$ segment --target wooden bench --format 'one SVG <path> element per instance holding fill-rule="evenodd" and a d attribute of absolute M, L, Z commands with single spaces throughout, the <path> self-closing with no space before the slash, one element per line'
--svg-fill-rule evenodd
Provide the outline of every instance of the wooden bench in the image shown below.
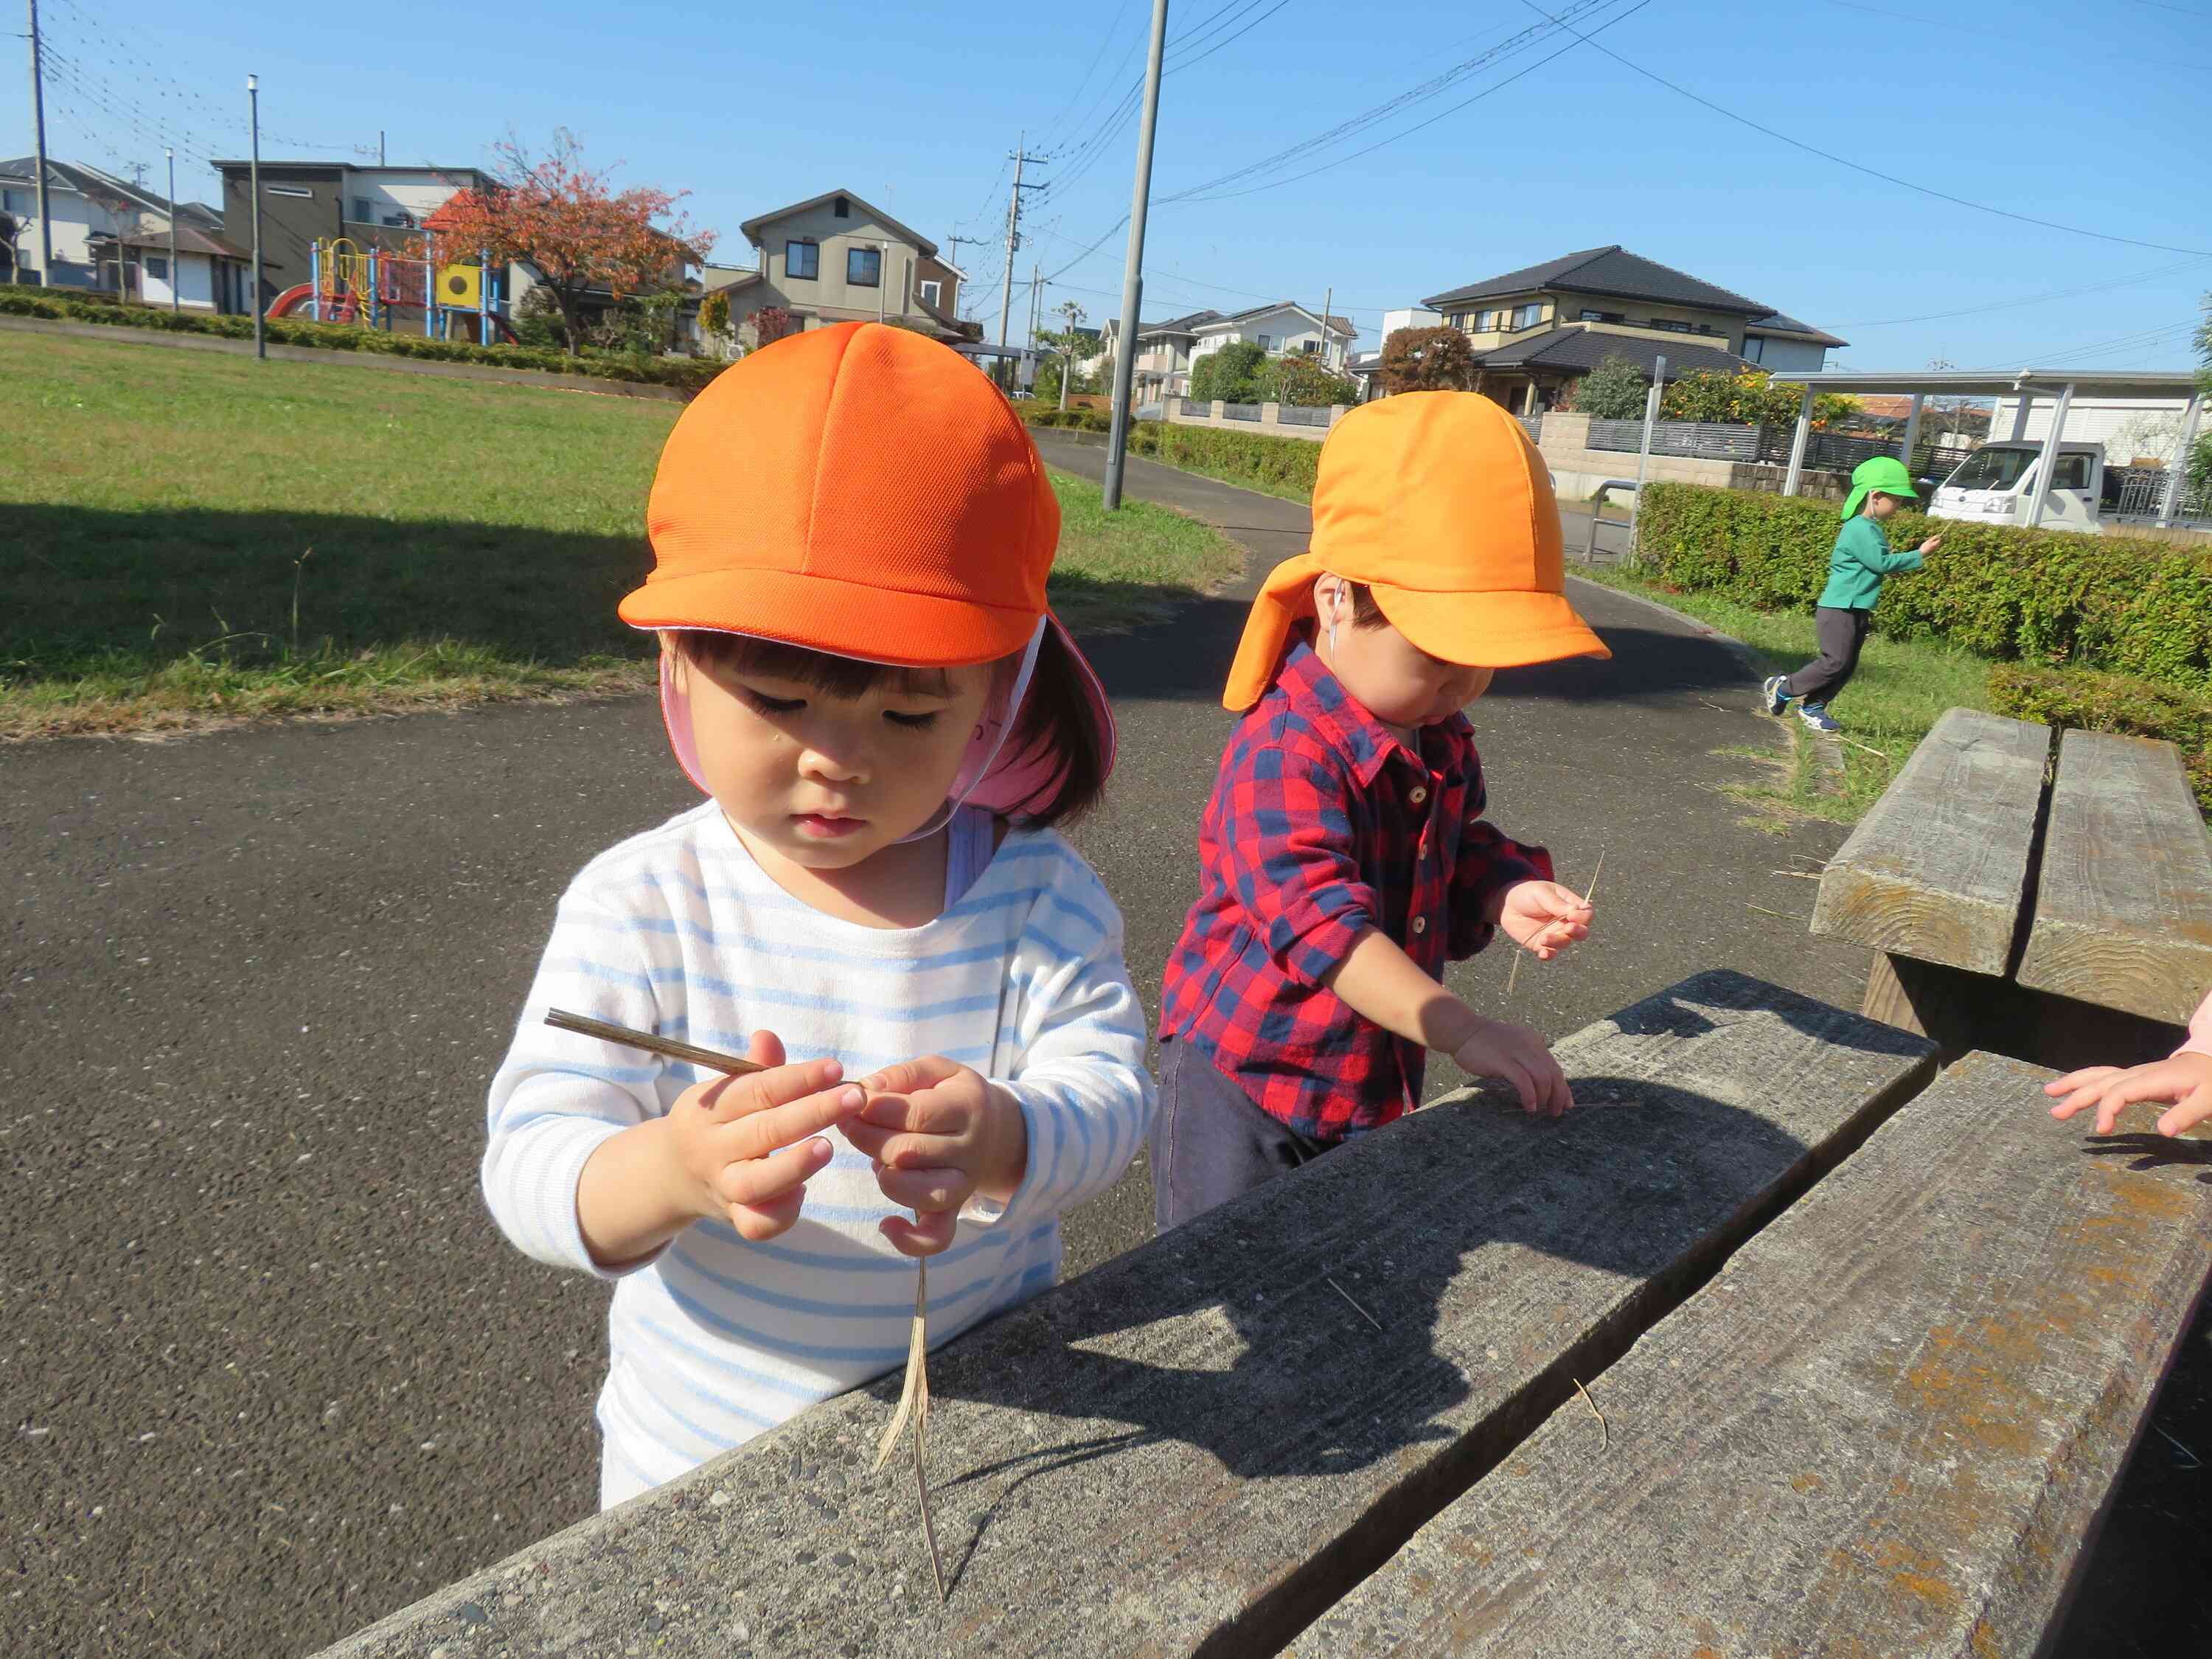
<path fill-rule="evenodd" d="M 1158 1654 L 1270 1651 L 1291 1638 L 1557 1410 L 1714 1268 L 1933 1077 L 1925 1040 L 1728 971 L 1703 974 L 1563 1042 L 1556 1050 L 1583 1104 L 1561 1120 L 1532 1120 L 1492 1095 L 1442 1102 L 1056 1289 L 933 1355 L 930 1475 L 951 1603 L 936 1607 L 905 1461 L 868 1473 L 897 1379 L 823 1403 L 672 1485 L 577 1526 L 339 1644 L 346 1659 L 484 1652 L 740 1655 Z"/>
<path fill-rule="evenodd" d="M 2211 1146 L 2135 1136 L 2102 1142 L 2049 1118 L 2038 1087 L 2049 1073 L 1979 1053 L 1955 1066 L 1590 1386 L 1593 1404 L 1571 1403 L 1291 1647 L 1298 1654 L 1692 1656 L 2031 1655 L 2056 1622 L 2098 1517 L 2212 1266 Z"/>
<path fill-rule="evenodd" d="M 1945 714 L 1823 873 L 1811 929 L 1875 949 L 1863 1012 L 1936 1039 L 1947 1060 L 1978 1047 L 2063 1068 L 2098 1061 L 2131 1063 L 2169 1053 L 2190 1013 L 2212 985 L 2212 847 L 2173 745 L 2104 733 L 2068 731 L 2054 757 L 2050 728 L 1955 708 Z"/>

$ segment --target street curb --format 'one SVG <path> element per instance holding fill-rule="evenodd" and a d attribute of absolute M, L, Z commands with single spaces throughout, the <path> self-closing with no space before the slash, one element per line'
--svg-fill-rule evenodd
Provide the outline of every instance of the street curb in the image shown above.
<path fill-rule="evenodd" d="M 1642 595 L 1569 574 L 1567 580 L 1632 603 L 1681 623 L 1700 635 L 1724 646 L 1736 659 L 1747 680 L 1756 683 L 1761 679 L 1761 665 L 1751 647 L 1739 639 L 1721 631 L 1688 614 Z"/>

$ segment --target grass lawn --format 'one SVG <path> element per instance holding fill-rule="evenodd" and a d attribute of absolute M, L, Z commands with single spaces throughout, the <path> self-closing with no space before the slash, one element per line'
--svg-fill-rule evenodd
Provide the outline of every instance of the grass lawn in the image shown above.
<path fill-rule="evenodd" d="M 0 563 L 0 738 L 187 729 L 260 716 L 347 715 L 513 699 L 603 696 L 649 688 L 651 653 L 615 616 L 614 603 L 649 567 L 642 515 L 653 466 L 678 406 L 608 396 L 9 332 L 9 397 L 0 406 L 0 503 L 17 556 Z M 1128 626 L 1235 572 L 1242 553 L 1206 526 L 1141 503 L 1107 517 L 1095 486 L 1055 474 L 1066 520 L 1051 598 L 1077 629 Z"/>
<path fill-rule="evenodd" d="M 1777 746 L 1759 757 L 1782 759 L 1775 786 L 1745 789 L 1747 798 L 1816 817 L 1853 823 L 1870 808 L 1934 723 L 1950 707 L 1987 709 L 1986 659 L 1935 642 L 1891 641 L 1876 633 L 1868 639 L 1858 672 L 1832 708 L 1842 729 L 1842 777 L 1823 776 L 1811 735 L 1792 714 L 1775 722 Z M 1761 677 L 1795 671 L 1816 654 L 1812 615 L 1762 611 L 1722 597 L 1672 591 L 1615 566 L 1575 566 L 1573 574 L 1666 604 L 1744 641 L 1759 660 Z"/>

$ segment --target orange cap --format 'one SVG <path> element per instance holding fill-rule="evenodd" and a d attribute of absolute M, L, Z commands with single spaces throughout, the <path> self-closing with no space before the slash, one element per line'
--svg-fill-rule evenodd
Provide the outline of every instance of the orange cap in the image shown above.
<path fill-rule="evenodd" d="M 1326 573 L 1369 586 L 1383 616 L 1423 652 L 1451 663 L 1503 668 L 1610 652 L 1565 599 L 1561 526 L 1547 468 L 1524 430 L 1500 404 L 1476 392 L 1430 392 L 1398 394 L 1350 410 L 1329 434 L 1318 462 L 1310 551 L 1276 566 L 1253 605 L 1223 700 L 1237 712 L 1258 702 L 1272 681 L 1296 622 L 1314 614 L 1312 583 Z"/>
<path fill-rule="evenodd" d="M 717 377 L 685 410 L 665 445 L 650 496 L 647 521 L 656 563 L 646 583 L 620 601 L 619 615 L 638 628 L 699 628 L 751 634 L 840 655 L 904 665 L 951 666 L 994 660 L 1023 650 L 1047 612 L 1045 586 L 1060 528 L 1060 509 L 1033 441 L 1005 398 L 971 362 L 910 330 L 854 322 L 805 332 L 758 350 Z"/>

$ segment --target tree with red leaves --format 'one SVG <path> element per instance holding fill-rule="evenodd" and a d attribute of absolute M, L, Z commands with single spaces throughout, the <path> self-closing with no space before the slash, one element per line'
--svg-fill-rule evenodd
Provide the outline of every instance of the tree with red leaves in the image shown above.
<path fill-rule="evenodd" d="M 663 226 L 657 224 L 684 194 L 642 186 L 616 191 L 608 181 L 611 169 L 594 171 L 582 164 L 580 144 L 567 129 L 556 129 L 550 151 L 538 157 L 513 137 L 496 145 L 495 182 L 488 191 L 463 190 L 424 222 L 431 238 L 430 257 L 438 263 L 471 259 L 482 249 L 495 264 L 520 260 L 533 267 L 560 312 L 570 354 L 579 353 L 583 333 L 582 301 L 595 289 L 619 300 L 633 295 L 665 292 L 683 285 L 684 259 L 703 262 L 714 240 L 713 233 L 694 228 L 680 215 Z"/>

